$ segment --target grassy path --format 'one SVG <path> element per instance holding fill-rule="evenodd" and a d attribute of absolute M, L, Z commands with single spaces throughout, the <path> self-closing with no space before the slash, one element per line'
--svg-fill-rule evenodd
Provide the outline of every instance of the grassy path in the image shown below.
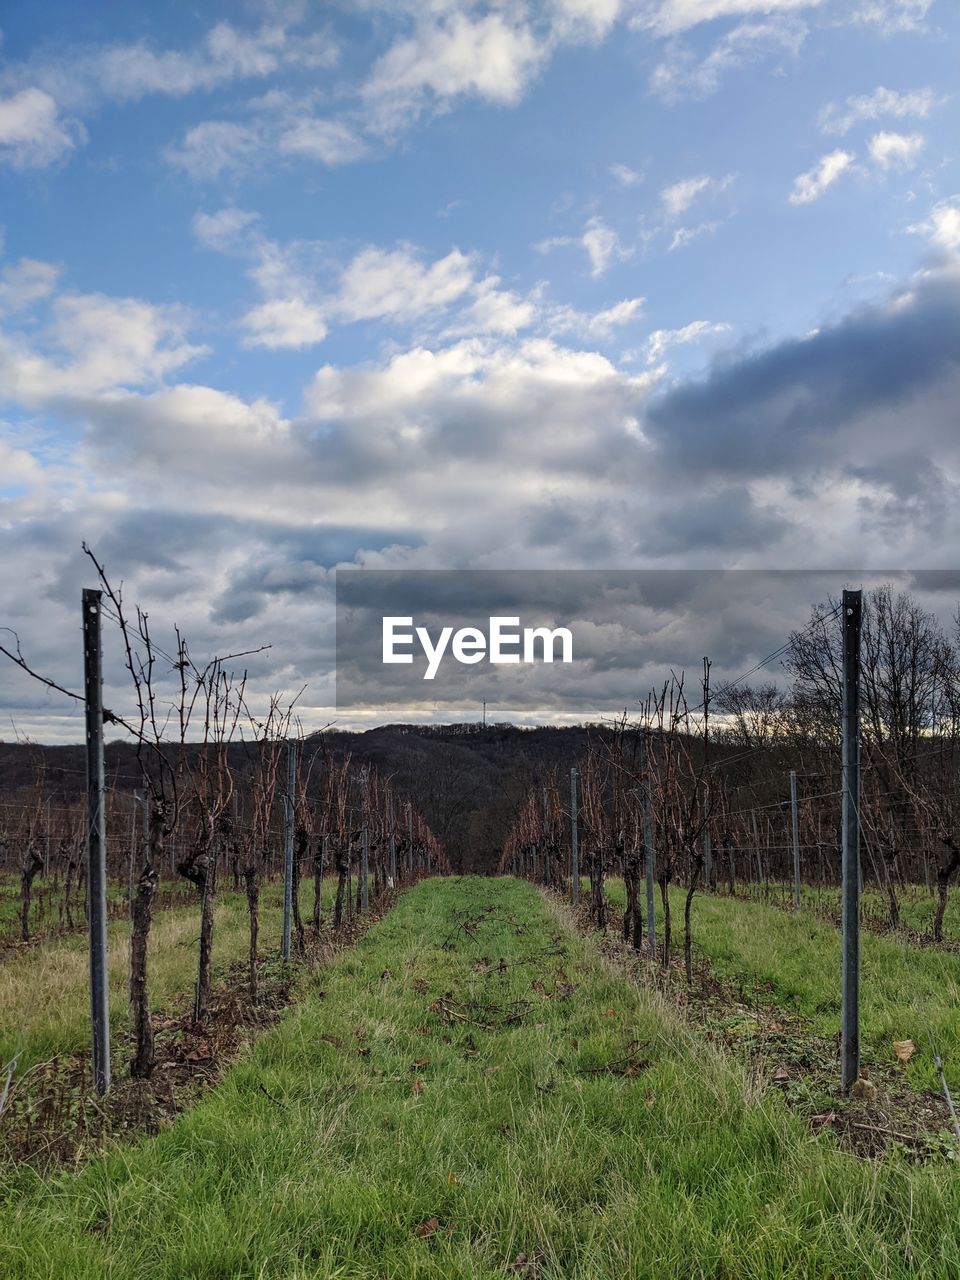
<path fill-rule="evenodd" d="M 795 914 L 767 904 L 700 893 L 693 899 L 692 918 L 694 949 L 709 957 L 717 975 L 752 985 L 769 984 L 774 1001 L 808 1018 L 813 1031 L 830 1037 L 840 1030 L 840 935 L 834 925 L 809 909 Z M 861 931 L 861 981 L 862 1021 L 865 1053 L 893 1062 L 892 1041 L 912 1038 L 918 1049 L 907 1070 L 914 1086 L 939 1089 L 930 1042 L 931 1034 L 943 1058 L 950 1085 L 960 1091 L 960 955 L 946 950 L 916 947 L 890 936 Z M 684 890 L 671 891 L 675 953 L 682 956 Z M 607 886 L 611 903 L 622 912 L 625 902 L 624 882 L 612 879 Z M 657 927 L 662 929 L 658 890 Z"/>
<path fill-rule="evenodd" d="M 912 1168 L 894 1158 L 879 1166 L 859 1162 L 808 1131 L 778 1097 L 759 1093 L 737 1063 L 699 1042 L 661 1003 L 600 960 L 593 938 L 580 939 L 558 923 L 533 887 L 514 880 L 433 880 L 417 887 L 352 951 L 305 985 L 304 999 L 197 1108 L 156 1138 L 112 1153 L 77 1175 L 64 1175 L 0 1207 L 0 1273 L 6 1278 L 300 1280 L 316 1277 L 450 1280 L 525 1275 L 545 1280 L 641 1280 L 946 1277 L 960 1275 L 960 1184 L 942 1168 Z"/>

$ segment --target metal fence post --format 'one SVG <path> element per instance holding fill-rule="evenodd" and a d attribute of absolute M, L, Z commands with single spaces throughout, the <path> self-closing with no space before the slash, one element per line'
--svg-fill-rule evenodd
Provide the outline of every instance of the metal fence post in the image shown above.
<path fill-rule="evenodd" d="M 793 862 L 794 880 L 794 901 L 797 908 L 801 906 L 801 879 L 797 791 L 797 778 L 795 770 L 790 770 L 791 809 Z"/>
<path fill-rule="evenodd" d="M 413 838 L 413 822 L 412 805 L 409 800 L 407 803 L 407 825 L 408 837 L 407 860 L 407 873 L 408 879 L 412 879 L 414 867 Z"/>
<path fill-rule="evenodd" d="M 578 836 L 578 805 L 577 784 L 578 776 L 577 769 L 573 767 L 570 774 L 571 792 L 571 879 L 572 901 L 575 905 L 579 902 L 580 886 L 580 878 Z"/>
<path fill-rule="evenodd" d="M 297 750 L 295 741 L 287 741 L 287 768 L 285 802 L 284 855 L 283 907 L 282 959 L 287 962 L 291 959 L 294 835 L 296 773 L 296 760 Z"/>
<path fill-rule="evenodd" d="M 841 1086 L 847 1091 L 859 1077 L 860 1057 L 859 979 L 860 974 L 859 755 L 859 689 L 862 592 L 844 590 L 842 598 L 843 640 L 842 771 L 842 972 Z"/>
<path fill-rule="evenodd" d="M 84 649 L 84 677 L 87 765 L 87 846 L 88 860 L 87 893 L 93 1072 L 96 1090 L 102 1096 L 110 1087 L 109 997 L 107 971 L 106 843 L 104 777 L 101 622 L 101 591 L 85 588 L 82 593 Z"/>
<path fill-rule="evenodd" d="M 552 879 L 552 870 L 549 823 L 549 800 L 548 791 L 545 787 L 542 794 L 543 804 L 543 821 L 544 871 L 543 877 L 545 885 L 550 886 Z"/>
<path fill-rule="evenodd" d="M 360 871 L 361 911 L 367 914 L 369 907 L 369 826 L 368 803 L 369 790 L 367 769 L 365 765 L 361 771 L 362 804 L 361 851 L 361 866 Z"/>
<path fill-rule="evenodd" d="M 655 849 L 649 802 L 648 741 L 646 731 L 640 741 L 642 774 L 641 793 L 646 890 L 646 909 L 647 943 L 650 956 L 655 960 L 657 954 L 655 924 Z"/>
<path fill-rule="evenodd" d="M 396 816 L 395 801 L 391 791 L 390 802 L 390 825 L 389 848 L 389 872 L 390 888 L 395 888 L 397 877 L 396 838 Z"/>

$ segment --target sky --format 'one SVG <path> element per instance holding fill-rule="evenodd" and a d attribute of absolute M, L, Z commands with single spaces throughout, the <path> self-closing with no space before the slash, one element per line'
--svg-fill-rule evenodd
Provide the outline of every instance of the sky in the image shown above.
<path fill-rule="evenodd" d="M 335 567 L 390 569 L 951 569 L 960 543 L 960 110 L 956 93 L 960 8 L 947 0 L 383 0 L 85 5 L 43 0 L 0 6 L 0 611 L 36 667 L 72 688 L 79 686 L 79 591 L 94 583 L 83 540 L 167 636 L 178 623 L 198 656 L 270 643 L 250 664 L 253 695 L 308 686 L 299 706 L 309 728 L 332 716 Z M 0 737 L 80 738 L 77 710 L 0 663 Z M 779 594 L 776 623 L 711 635 L 721 666 L 747 665 L 808 615 L 811 599 Z M 614 706 L 642 695 L 633 674 L 607 683 Z"/>

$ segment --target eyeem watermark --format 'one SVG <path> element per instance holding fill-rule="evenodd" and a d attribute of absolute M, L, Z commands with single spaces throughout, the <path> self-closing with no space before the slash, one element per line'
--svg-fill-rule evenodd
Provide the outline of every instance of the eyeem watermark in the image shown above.
<path fill-rule="evenodd" d="M 560 663 L 573 662 L 573 634 L 568 628 L 526 627 L 520 630 L 520 617 L 497 616 L 489 618 L 487 631 L 469 625 L 455 630 L 452 626 L 442 626 L 434 640 L 427 627 L 413 625 L 413 616 L 383 616 L 382 621 L 382 660 L 384 664 L 413 664 L 413 650 L 418 644 L 427 660 L 423 680 L 433 680 L 447 654 L 463 665 L 475 665 L 485 660 L 492 664 L 553 663 L 558 645 Z"/>

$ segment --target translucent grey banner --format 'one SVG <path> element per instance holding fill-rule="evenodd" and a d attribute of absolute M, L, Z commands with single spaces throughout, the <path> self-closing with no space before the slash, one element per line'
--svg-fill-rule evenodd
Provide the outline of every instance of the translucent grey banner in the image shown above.
<path fill-rule="evenodd" d="M 960 571 L 765 570 L 341 570 L 337 571 L 336 694 L 338 710 L 400 720 L 439 718 L 460 720 L 589 719 L 629 709 L 671 674 L 686 671 L 696 684 L 707 655 L 717 682 L 738 678 L 754 664 L 763 663 L 763 679 L 776 681 L 783 671 L 775 655 L 794 630 L 807 626 L 816 608 L 830 609 L 846 586 L 870 590 L 888 583 L 895 591 L 907 591 L 949 627 L 960 591 Z"/>

